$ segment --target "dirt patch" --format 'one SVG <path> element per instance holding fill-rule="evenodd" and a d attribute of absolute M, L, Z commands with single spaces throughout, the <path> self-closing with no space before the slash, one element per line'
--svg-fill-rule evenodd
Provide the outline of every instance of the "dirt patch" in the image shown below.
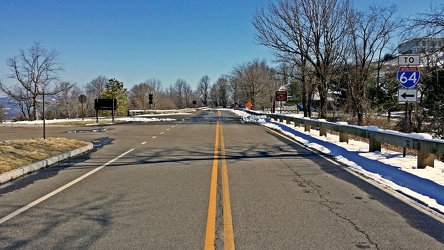
<path fill-rule="evenodd" d="M 80 140 L 55 137 L 51 137 L 46 139 L 37 139 L 17 140 L 0 142 L 0 174 L 36 162 L 62 154 L 69 151 L 83 147 L 88 145 L 88 143 Z"/>

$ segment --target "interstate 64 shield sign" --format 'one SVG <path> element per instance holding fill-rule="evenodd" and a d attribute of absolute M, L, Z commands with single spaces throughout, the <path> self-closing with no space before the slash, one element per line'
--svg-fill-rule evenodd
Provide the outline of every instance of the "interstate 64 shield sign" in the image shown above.
<path fill-rule="evenodd" d="M 419 81 L 420 75 L 419 67 L 404 66 L 400 66 L 398 70 L 397 75 L 397 79 L 400 84 L 406 88 L 411 88 L 415 86 Z"/>

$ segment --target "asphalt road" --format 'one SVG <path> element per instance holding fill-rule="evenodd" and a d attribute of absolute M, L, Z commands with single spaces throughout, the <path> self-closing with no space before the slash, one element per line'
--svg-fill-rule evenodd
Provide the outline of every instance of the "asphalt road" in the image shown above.
<path fill-rule="evenodd" d="M 338 165 L 284 137 L 258 125 L 244 123 L 230 112 L 213 110 L 181 117 L 174 122 L 134 123 L 107 126 L 95 132 L 87 128 L 64 126 L 48 127 L 47 136 L 62 136 L 92 141 L 96 147 L 93 151 L 53 166 L 0 187 L 0 249 L 231 249 L 235 247 L 239 249 L 444 249 L 444 224 L 433 216 L 406 203 L 391 192 L 375 186 Z M 0 140 L 40 137 L 40 128 L 0 127 Z"/>

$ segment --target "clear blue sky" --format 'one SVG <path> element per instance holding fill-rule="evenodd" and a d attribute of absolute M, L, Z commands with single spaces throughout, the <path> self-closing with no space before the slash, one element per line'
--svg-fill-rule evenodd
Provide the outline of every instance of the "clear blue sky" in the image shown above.
<path fill-rule="evenodd" d="M 59 74 L 62 80 L 74 82 L 80 87 L 100 75 L 121 80 L 129 90 L 133 85 L 151 78 L 159 78 L 165 89 L 181 77 L 194 88 L 201 77 L 208 74 L 213 84 L 221 74 L 229 74 L 236 65 L 255 59 L 265 59 L 271 63 L 273 59 L 267 48 L 254 44 L 254 28 L 251 23 L 252 15 L 257 8 L 269 1 L 267 0 L 91 0 L 0 0 L 0 78 L 9 73 L 5 60 L 18 54 L 20 49 L 28 49 L 35 41 L 39 41 L 43 47 L 60 52 L 59 61 L 66 70 Z M 364 10 L 372 4 L 385 5 L 396 3 L 399 10 L 399 15 L 406 16 L 429 9 L 431 4 L 437 0 L 352 0 L 357 8 Z"/>

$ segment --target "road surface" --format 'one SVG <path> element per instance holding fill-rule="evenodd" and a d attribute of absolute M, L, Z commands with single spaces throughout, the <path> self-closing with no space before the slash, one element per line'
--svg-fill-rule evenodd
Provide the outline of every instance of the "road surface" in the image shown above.
<path fill-rule="evenodd" d="M 107 126 L 98 132 L 84 127 L 48 126 L 47 136 L 62 136 L 92 141 L 96 147 L 93 151 L 63 162 L 0 187 L 0 249 L 257 249 L 444 249 L 444 225 L 440 219 L 410 205 L 391 192 L 374 186 L 368 181 L 351 173 L 341 166 L 264 127 L 243 122 L 231 112 L 224 110 L 210 110 L 197 114 L 190 114 L 172 122 L 132 123 Z M 14 139 L 39 136 L 40 130 L 20 127 L 0 127 L 1 138 Z"/>

